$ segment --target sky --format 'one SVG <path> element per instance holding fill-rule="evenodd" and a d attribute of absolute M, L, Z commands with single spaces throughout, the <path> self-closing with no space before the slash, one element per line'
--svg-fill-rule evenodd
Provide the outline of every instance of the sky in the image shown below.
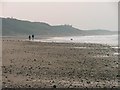
<path fill-rule="evenodd" d="M 19 19 L 32 21 L 39 22 L 45 22 L 50 24 L 51 25 L 60 25 L 69 24 L 73 26 L 74 27 L 78 28 L 82 30 L 88 30 L 99 29 L 103 29 L 115 31 L 118 30 L 118 3 L 116 2 L 3 2 L 0 6 L 2 5 L 2 17 L 13 17 Z"/>

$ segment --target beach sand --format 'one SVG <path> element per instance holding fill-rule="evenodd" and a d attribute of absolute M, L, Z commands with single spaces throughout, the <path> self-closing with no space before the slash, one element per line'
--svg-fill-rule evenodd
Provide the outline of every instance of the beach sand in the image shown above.
<path fill-rule="evenodd" d="M 118 75 L 118 56 L 113 54 L 117 52 L 117 49 L 113 48 L 111 48 L 111 46 L 99 44 L 71 43 L 62 43 L 34 42 L 28 41 L 9 39 L 3 39 L 2 42 L 2 83 L 3 88 L 86 88 L 84 87 L 92 88 L 107 87 L 109 88 L 114 87 L 118 87 L 118 79 L 117 81 Z"/>

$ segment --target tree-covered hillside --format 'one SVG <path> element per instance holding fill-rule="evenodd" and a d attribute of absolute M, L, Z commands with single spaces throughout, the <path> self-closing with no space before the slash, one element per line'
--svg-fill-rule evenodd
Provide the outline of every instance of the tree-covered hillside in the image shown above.
<path fill-rule="evenodd" d="M 40 35 L 57 36 L 66 36 L 81 35 L 95 35 L 110 34 L 114 34 L 118 32 L 116 32 L 104 30 L 82 30 L 75 28 L 70 25 L 62 25 L 52 26 L 46 23 L 40 22 L 33 22 L 21 20 L 11 18 L 0 18 L 1 19 L 2 19 L 2 35 L 5 36 L 10 36 L 23 35 L 27 35 L 31 34 Z"/>

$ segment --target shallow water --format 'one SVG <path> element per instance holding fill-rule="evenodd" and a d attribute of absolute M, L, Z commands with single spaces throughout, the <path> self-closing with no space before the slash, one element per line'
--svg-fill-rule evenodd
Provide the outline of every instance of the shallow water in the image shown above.
<path fill-rule="evenodd" d="M 106 44 L 114 46 L 118 45 L 118 35 L 98 35 L 94 36 L 78 36 L 64 37 L 54 37 L 47 39 L 37 40 L 39 39 L 35 40 L 34 41 L 40 42 L 38 41 L 45 42 L 55 42 L 70 43 L 93 43 Z"/>

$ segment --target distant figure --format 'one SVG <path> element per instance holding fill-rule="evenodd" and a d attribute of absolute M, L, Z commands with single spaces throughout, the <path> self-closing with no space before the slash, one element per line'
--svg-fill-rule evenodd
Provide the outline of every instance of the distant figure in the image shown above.
<path fill-rule="evenodd" d="M 71 40 L 73 40 L 72 37 Z"/>
<path fill-rule="evenodd" d="M 31 36 L 29 34 L 29 40 L 31 40 Z"/>
<path fill-rule="evenodd" d="M 34 40 L 34 35 L 32 35 L 32 40 Z"/>

